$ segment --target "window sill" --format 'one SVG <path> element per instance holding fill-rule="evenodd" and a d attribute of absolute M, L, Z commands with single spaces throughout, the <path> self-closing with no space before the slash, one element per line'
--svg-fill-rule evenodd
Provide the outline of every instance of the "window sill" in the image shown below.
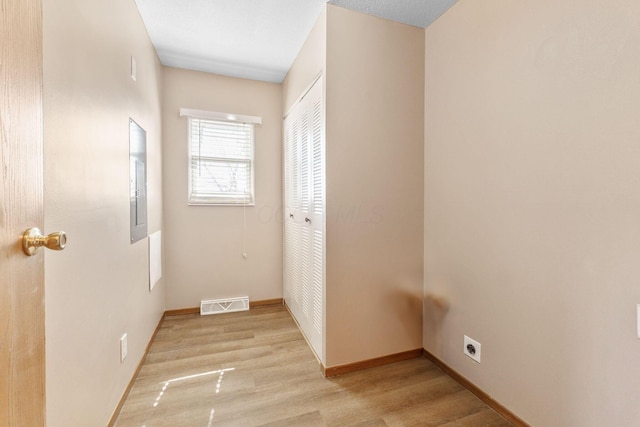
<path fill-rule="evenodd" d="M 188 202 L 187 205 L 190 206 L 216 206 L 227 207 L 231 206 L 242 207 L 251 207 L 255 206 L 255 202 L 247 203 L 242 203 L 222 202 Z"/>

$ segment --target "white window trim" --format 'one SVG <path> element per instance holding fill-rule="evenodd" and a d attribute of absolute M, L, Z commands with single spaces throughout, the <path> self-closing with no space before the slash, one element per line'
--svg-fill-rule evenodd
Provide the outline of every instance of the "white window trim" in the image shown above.
<path fill-rule="evenodd" d="M 251 198 L 250 202 L 242 202 L 234 198 L 224 197 L 210 197 L 199 199 L 190 197 L 192 193 L 191 166 L 192 157 L 191 148 L 192 132 L 191 119 L 200 119 L 242 123 L 256 125 L 262 124 L 262 118 L 257 116 L 253 116 L 214 112 L 192 109 L 181 108 L 179 113 L 180 117 L 186 117 L 189 119 L 188 126 L 188 171 L 187 169 L 188 177 L 187 204 L 191 206 L 255 206 L 255 125 L 252 134 L 252 149 L 250 166 L 251 168 L 251 178 L 250 189 Z"/>
<path fill-rule="evenodd" d="M 179 113 L 180 117 L 186 117 L 202 119 L 218 120 L 223 121 L 236 122 L 262 125 L 262 118 L 258 116 L 243 115 L 226 113 L 208 111 L 193 109 L 181 108 Z"/>

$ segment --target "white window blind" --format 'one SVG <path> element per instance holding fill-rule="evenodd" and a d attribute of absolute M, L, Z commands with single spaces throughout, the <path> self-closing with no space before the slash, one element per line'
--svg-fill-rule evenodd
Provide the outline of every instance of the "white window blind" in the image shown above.
<path fill-rule="evenodd" d="M 189 117 L 189 204 L 254 205 L 254 125 L 249 123 L 194 117 Z"/>

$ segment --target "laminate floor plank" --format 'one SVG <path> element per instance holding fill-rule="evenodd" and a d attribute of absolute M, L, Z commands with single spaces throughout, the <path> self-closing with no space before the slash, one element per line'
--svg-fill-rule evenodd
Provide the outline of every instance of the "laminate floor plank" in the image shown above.
<path fill-rule="evenodd" d="M 503 427 L 510 426 L 511 424 L 492 410 L 488 408 L 485 408 L 473 414 L 442 425 L 442 427 L 473 427 L 494 426 Z"/>
<path fill-rule="evenodd" d="M 248 338 L 252 338 L 256 335 L 251 331 L 240 331 L 232 335 L 224 333 L 224 328 L 210 328 L 205 334 L 203 331 L 195 329 L 186 329 L 176 330 L 159 337 L 157 336 L 154 342 L 155 345 L 153 349 L 154 353 L 170 350 L 172 351 L 181 348 L 191 346 L 197 346 L 203 343 L 217 343 L 223 340 L 231 340 Z"/>
<path fill-rule="evenodd" d="M 294 427 L 310 427 L 314 426 L 321 427 L 325 425 L 319 410 L 315 411 L 285 419 L 282 419 L 275 422 L 271 422 L 266 424 L 260 424 L 260 427 L 279 427 L 284 425 Z"/>
<path fill-rule="evenodd" d="M 254 308 L 249 311 L 206 316 L 186 315 L 168 317 L 163 322 L 116 421 L 117 427 L 231 426 L 235 427 L 318 426 L 386 427 L 404 426 L 511 426 L 508 422 L 425 358 L 418 358 L 329 378 L 323 378 L 316 359 L 285 307 L 281 305 Z"/>

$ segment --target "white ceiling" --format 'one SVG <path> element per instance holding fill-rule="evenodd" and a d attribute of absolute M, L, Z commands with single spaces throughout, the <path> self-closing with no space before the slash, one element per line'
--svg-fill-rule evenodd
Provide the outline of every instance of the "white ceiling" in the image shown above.
<path fill-rule="evenodd" d="M 237 77 L 281 83 L 327 0 L 135 0 L 154 46 L 163 65 Z M 422 28 L 427 26 L 458 0 L 328 0 L 332 4 Z"/>

